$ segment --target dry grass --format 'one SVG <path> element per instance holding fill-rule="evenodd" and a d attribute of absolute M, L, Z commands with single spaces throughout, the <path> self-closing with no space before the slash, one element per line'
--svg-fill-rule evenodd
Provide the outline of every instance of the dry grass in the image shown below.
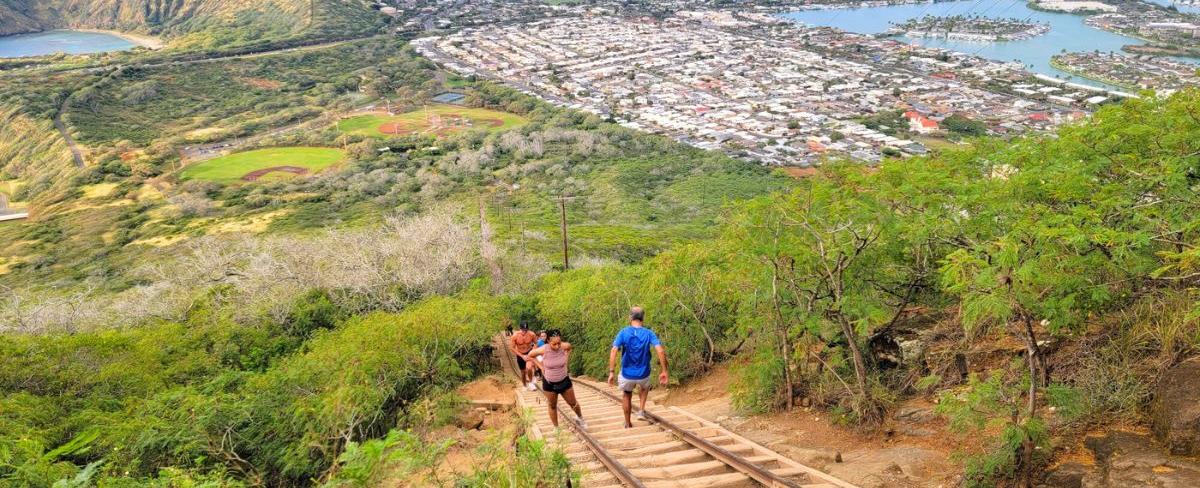
<path fill-rule="evenodd" d="M 89 185 L 82 187 L 82 190 L 85 198 L 104 198 L 111 195 L 118 185 L 115 183 L 99 183 L 97 184 Z"/>
<path fill-rule="evenodd" d="M 291 212 L 291 209 L 282 209 L 256 215 L 217 220 L 210 219 L 196 222 L 193 227 L 203 227 L 207 235 L 235 233 L 247 233 L 256 234 L 264 232 L 271 223 Z"/>
<path fill-rule="evenodd" d="M 130 245 L 141 245 L 155 247 L 165 247 L 179 242 L 185 240 L 188 236 L 181 234 L 174 234 L 176 235 L 159 236 L 143 239 L 139 239 L 131 242 Z"/>
<path fill-rule="evenodd" d="M 284 86 L 283 82 L 257 77 L 242 77 L 237 79 L 245 84 L 254 88 L 265 90 L 271 90 L 273 91 L 278 90 Z"/>

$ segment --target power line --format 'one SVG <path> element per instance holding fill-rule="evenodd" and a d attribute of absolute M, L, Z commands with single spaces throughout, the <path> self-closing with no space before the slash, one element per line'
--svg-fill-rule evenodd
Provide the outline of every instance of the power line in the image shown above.
<path fill-rule="evenodd" d="M 566 200 L 574 200 L 576 197 L 566 197 L 566 195 L 559 195 L 558 200 L 559 220 L 558 218 L 559 229 L 562 233 L 563 239 L 563 271 L 571 270 L 571 254 L 569 250 L 569 238 L 566 232 Z"/>

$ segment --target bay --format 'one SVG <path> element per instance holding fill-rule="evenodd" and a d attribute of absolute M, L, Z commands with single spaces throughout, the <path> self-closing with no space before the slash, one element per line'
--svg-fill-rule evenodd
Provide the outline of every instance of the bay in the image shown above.
<path fill-rule="evenodd" d="M 137 46 L 136 44 L 119 36 L 107 33 L 64 30 L 54 30 L 39 33 L 14 35 L 0 37 L 0 58 L 24 57 L 44 55 L 57 53 L 78 54 L 105 52 L 130 49 Z"/>
<path fill-rule="evenodd" d="M 1024 0 L 967 0 L 960 1 L 869 7 L 849 9 L 805 10 L 780 14 L 784 18 L 809 25 L 835 27 L 846 31 L 864 34 L 877 34 L 886 31 L 892 24 L 926 16 L 976 16 L 998 18 L 1010 18 L 1050 24 L 1050 31 L 1044 35 L 1022 40 L 995 42 L 978 42 L 937 38 L 918 38 L 896 37 L 900 41 L 961 52 L 1001 61 L 1018 61 L 1031 71 L 1093 86 L 1116 89 L 1112 86 L 1075 76 L 1050 66 L 1050 56 L 1063 52 L 1082 52 L 1086 51 L 1119 52 L 1123 45 L 1144 43 L 1143 41 L 1088 26 L 1083 22 L 1087 16 L 1031 10 Z M 1195 63 L 1194 59 L 1180 58 L 1179 60 Z"/>

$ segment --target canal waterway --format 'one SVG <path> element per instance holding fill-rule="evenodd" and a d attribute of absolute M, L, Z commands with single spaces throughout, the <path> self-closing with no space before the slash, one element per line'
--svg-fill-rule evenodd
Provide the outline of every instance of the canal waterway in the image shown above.
<path fill-rule="evenodd" d="M 0 58 L 23 57 L 53 54 L 60 52 L 70 54 L 83 54 L 124 50 L 133 48 L 137 44 L 116 35 L 100 32 L 92 32 L 61 30 L 56 30 L 39 33 L 7 36 L 0 37 Z"/>
<path fill-rule="evenodd" d="M 1016 61 L 1026 65 L 1028 70 L 1088 85 L 1116 89 L 1112 86 L 1078 77 L 1050 66 L 1050 57 L 1063 51 L 1083 51 L 1120 52 L 1121 46 L 1129 44 L 1143 44 L 1143 41 L 1087 26 L 1083 21 L 1087 16 L 1031 10 L 1024 0 L 965 0 L 961 1 L 871 7 L 848 9 L 804 10 L 782 14 L 784 18 L 810 25 L 835 27 L 846 31 L 864 34 L 878 34 L 886 31 L 891 24 L 925 16 L 977 16 L 999 18 L 1010 18 L 1050 24 L 1050 31 L 1044 35 L 1022 40 L 995 42 L 979 42 L 938 38 L 919 38 L 897 37 L 900 41 L 962 52 L 1000 61 Z M 1197 62 L 1193 59 L 1180 58 L 1189 62 Z"/>

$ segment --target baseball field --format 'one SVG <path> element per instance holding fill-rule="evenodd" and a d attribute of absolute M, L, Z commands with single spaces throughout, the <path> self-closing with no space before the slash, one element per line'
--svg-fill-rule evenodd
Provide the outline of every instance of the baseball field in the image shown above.
<path fill-rule="evenodd" d="M 179 177 L 184 180 L 193 179 L 219 182 L 252 181 L 272 181 L 315 173 L 335 164 L 343 159 L 345 153 L 339 149 L 319 147 L 281 147 L 254 150 L 236 153 L 208 160 L 185 168 Z"/>
<path fill-rule="evenodd" d="M 339 120 L 338 130 L 345 133 L 376 137 L 420 134 L 440 136 L 471 129 L 500 130 L 523 125 L 528 122 L 527 118 L 504 112 L 479 108 L 471 108 L 448 105 L 432 105 L 421 109 L 397 115 L 390 115 L 382 112 L 361 115 Z"/>

